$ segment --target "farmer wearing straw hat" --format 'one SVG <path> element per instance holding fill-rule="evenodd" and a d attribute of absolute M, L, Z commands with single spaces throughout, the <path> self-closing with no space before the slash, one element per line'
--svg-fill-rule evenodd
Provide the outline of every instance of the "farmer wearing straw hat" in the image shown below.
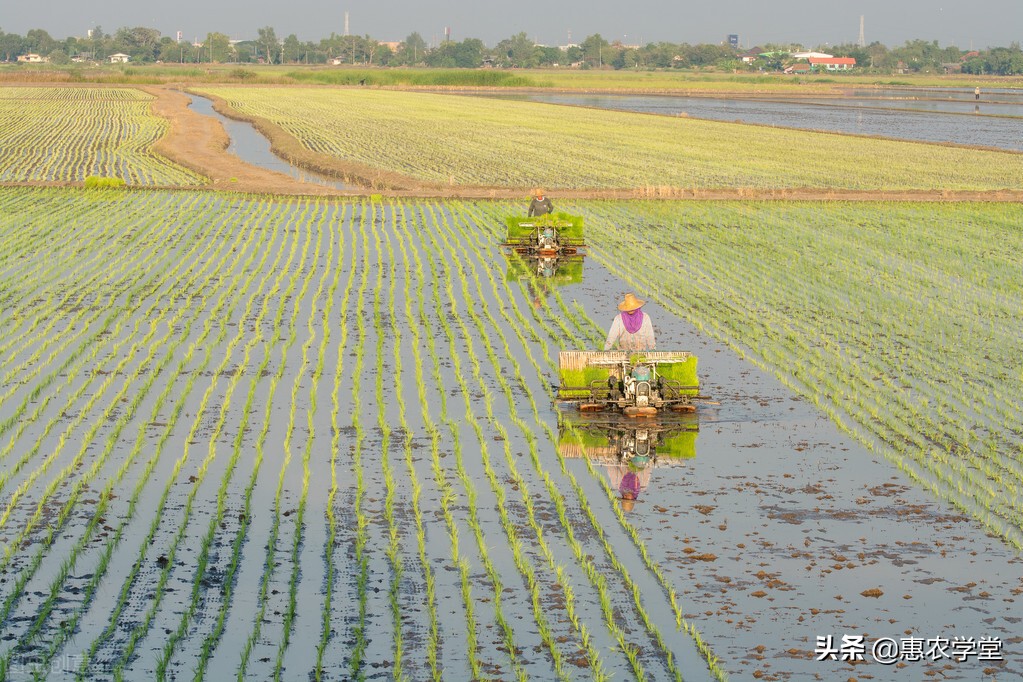
<path fill-rule="evenodd" d="M 534 191 L 528 210 L 528 217 L 540 216 L 549 214 L 553 212 L 553 205 L 550 199 L 547 197 L 542 189 L 538 188 Z"/>
<path fill-rule="evenodd" d="M 632 293 L 627 293 L 622 301 L 618 305 L 619 313 L 613 321 L 604 346 L 604 350 L 610 350 L 615 347 L 621 350 L 653 350 L 655 346 L 654 330 L 649 315 L 644 314 L 641 309 L 645 302 L 639 299 Z"/>

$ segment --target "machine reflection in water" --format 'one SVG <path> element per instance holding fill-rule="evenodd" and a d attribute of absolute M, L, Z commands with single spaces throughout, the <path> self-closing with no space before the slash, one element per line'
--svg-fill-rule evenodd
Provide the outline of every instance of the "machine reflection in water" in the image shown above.
<path fill-rule="evenodd" d="M 661 419 L 636 421 L 612 413 L 592 414 L 564 411 L 559 416 L 559 454 L 565 458 L 588 458 L 592 464 L 604 466 L 611 485 L 618 495 L 623 511 L 631 511 L 651 484 L 654 469 L 681 466 L 696 457 L 696 439 L 700 428 L 695 414 L 665 416 Z"/>
<path fill-rule="evenodd" d="M 502 245 L 509 260 L 506 278 L 510 280 L 527 280 L 534 306 L 540 307 L 553 286 L 582 283 L 584 253 L 583 222 L 581 217 L 561 213 L 531 218 L 507 217 L 507 236 Z"/>

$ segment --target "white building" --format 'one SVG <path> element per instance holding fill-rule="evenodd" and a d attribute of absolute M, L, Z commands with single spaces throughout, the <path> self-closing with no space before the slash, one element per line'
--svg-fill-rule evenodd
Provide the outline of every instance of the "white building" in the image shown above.
<path fill-rule="evenodd" d="M 131 56 L 123 53 L 116 53 L 109 56 L 109 63 L 126 63 L 130 61 Z"/>
<path fill-rule="evenodd" d="M 807 51 L 803 52 L 797 52 L 790 55 L 795 59 L 809 59 L 813 58 L 818 59 L 828 59 L 833 57 L 833 55 L 825 53 L 812 51 Z"/>

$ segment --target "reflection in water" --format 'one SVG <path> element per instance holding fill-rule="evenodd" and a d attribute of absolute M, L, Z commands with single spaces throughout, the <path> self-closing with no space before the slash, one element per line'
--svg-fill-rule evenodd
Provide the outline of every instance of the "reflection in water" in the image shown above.
<path fill-rule="evenodd" d="M 586 458 L 605 467 L 611 484 L 619 496 L 623 511 L 630 511 L 651 484 L 653 468 L 679 466 L 696 457 L 696 439 L 699 427 L 695 415 L 665 417 L 656 421 L 631 419 L 613 415 L 592 415 L 564 412 L 559 421 L 559 454 L 566 458 Z"/>
<path fill-rule="evenodd" d="M 506 281 L 526 281 L 534 307 L 541 307 L 543 301 L 550 292 L 552 287 L 581 283 L 583 279 L 583 259 L 581 255 L 567 256 L 548 256 L 532 257 L 524 256 L 512 250 L 507 252 L 508 262 L 506 273 Z"/>

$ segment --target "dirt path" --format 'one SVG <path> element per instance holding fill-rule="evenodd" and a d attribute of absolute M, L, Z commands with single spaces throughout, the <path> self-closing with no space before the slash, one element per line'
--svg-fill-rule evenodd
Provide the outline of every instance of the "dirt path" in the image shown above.
<path fill-rule="evenodd" d="M 148 86 L 141 89 L 155 97 L 152 107 L 154 114 L 168 120 L 170 127 L 168 134 L 154 146 L 154 151 L 187 168 L 208 178 L 214 188 L 242 192 L 310 195 L 329 195 L 340 193 L 333 189 L 301 182 L 287 175 L 261 168 L 244 162 L 235 155 L 226 151 L 231 139 L 217 119 L 197 113 L 189 107 L 190 99 L 185 93 L 164 87 Z"/>

